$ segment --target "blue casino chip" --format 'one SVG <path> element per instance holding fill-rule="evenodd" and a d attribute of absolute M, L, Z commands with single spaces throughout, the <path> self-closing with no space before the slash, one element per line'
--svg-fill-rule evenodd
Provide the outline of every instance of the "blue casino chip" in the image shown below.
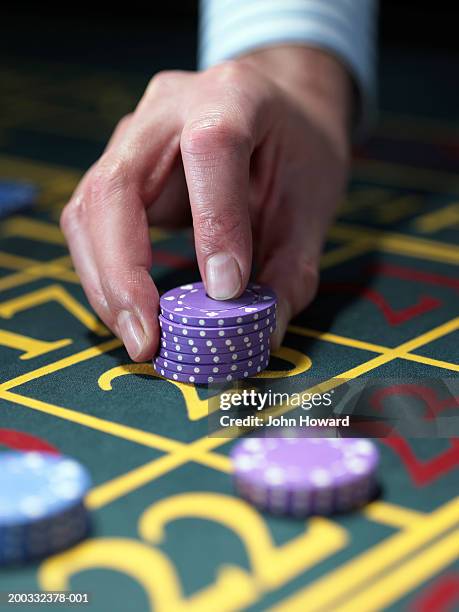
<path fill-rule="evenodd" d="M 0 179 L 0 218 L 5 217 L 11 214 L 30 207 L 35 203 L 38 193 L 37 187 L 30 183 L 21 181 L 5 180 Z"/>
<path fill-rule="evenodd" d="M 84 503 L 84 499 L 91 485 L 91 479 L 86 469 L 78 463 L 70 458 L 46 453 L 32 452 L 23 453 L 13 452 L 0 453 L 0 565 L 15 563 L 23 563 L 38 557 L 48 556 L 75 544 L 87 535 L 90 527 L 89 514 Z"/>

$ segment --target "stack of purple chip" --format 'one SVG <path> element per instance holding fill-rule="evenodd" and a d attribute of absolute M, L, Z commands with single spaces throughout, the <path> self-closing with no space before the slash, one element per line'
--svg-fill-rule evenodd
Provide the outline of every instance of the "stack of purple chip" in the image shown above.
<path fill-rule="evenodd" d="M 266 287 L 251 283 L 238 299 L 220 301 L 207 297 L 203 283 L 194 283 L 178 287 L 165 293 L 160 300 L 161 313 L 159 319 L 161 330 L 161 342 L 160 351 L 153 361 L 154 369 L 164 377 L 183 382 L 201 384 L 230 381 L 254 376 L 267 367 L 270 355 L 270 337 L 275 328 L 276 316 L 276 297 L 273 291 Z"/>

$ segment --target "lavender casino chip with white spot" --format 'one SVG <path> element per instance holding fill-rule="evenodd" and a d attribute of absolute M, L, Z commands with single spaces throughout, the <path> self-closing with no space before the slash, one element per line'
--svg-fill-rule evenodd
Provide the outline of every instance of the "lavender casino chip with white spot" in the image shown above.
<path fill-rule="evenodd" d="M 195 283 L 181 286 L 165 293 L 160 300 L 161 313 L 159 317 L 161 332 L 159 353 L 153 360 L 154 369 L 164 377 L 182 382 L 201 384 L 209 384 L 246 378 L 256 375 L 268 366 L 270 339 L 276 325 L 276 297 L 273 291 L 266 287 L 251 283 L 239 298 L 232 300 L 213 300 L 206 295 L 203 283 Z"/>
<path fill-rule="evenodd" d="M 223 352 L 217 349 L 212 349 L 209 353 L 201 351 L 198 353 L 181 353 L 161 347 L 158 355 L 163 358 L 172 360 L 176 362 L 190 364 L 209 364 L 232 363 L 242 360 L 248 359 L 264 351 L 270 345 L 266 344 L 261 344 L 255 348 L 241 349 L 231 352 Z"/>
<path fill-rule="evenodd" d="M 197 353 L 214 348 L 228 352 L 236 351 L 239 349 L 250 348 L 255 345 L 268 343 L 273 330 L 272 326 L 263 330 L 249 334 L 228 338 L 189 338 L 178 335 L 162 330 L 161 337 L 161 347 L 168 348 L 178 352 Z"/>
<path fill-rule="evenodd" d="M 264 369 L 269 361 L 269 350 L 244 360 L 233 361 L 232 363 L 215 363 L 211 364 L 195 363 L 190 364 L 169 359 L 158 356 L 154 358 L 153 362 L 157 370 L 162 368 L 168 370 L 185 374 L 213 375 L 220 374 L 231 374 L 229 373 L 239 374 L 259 365 Z"/>
<path fill-rule="evenodd" d="M 368 502 L 376 491 L 376 471 L 379 461 L 378 449 L 371 441 L 361 438 L 319 438 L 285 437 L 286 433 L 278 430 L 279 437 L 265 438 L 249 438 L 239 441 L 232 450 L 231 456 L 234 468 L 235 485 L 241 496 L 258 507 L 273 513 L 285 515 L 305 516 L 313 514 L 325 515 L 337 512 L 347 511 Z"/>
<path fill-rule="evenodd" d="M 168 379 L 191 384 L 208 384 L 224 382 L 229 382 L 255 376 L 267 367 L 268 358 L 265 363 L 254 364 L 245 370 L 241 370 L 237 372 L 219 373 L 196 374 L 179 372 L 162 367 L 158 364 L 156 360 L 153 360 L 153 366 L 156 372 Z"/>
<path fill-rule="evenodd" d="M 222 327 L 249 323 L 271 315 L 275 310 L 277 300 L 275 294 L 271 289 L 251 282 L 242 295 L 238 298 L 230 300 L 215 300 L 207 296 L 203 283 L 199 282 L 181 286 L 171 290 L 162 295 L 160 299 L 160 306 L 162 315 L 165 319 L 179 324 L 203 327 Z"/>
<path fill-rule="evenodd" d="M 167 332 L 181 337 L 202 338 L 227 338 L 238 337 L 258 332 L 270 327 L 275 330 L 275 311 L 268 316 L 253 322 L 237 325 L 231 325 L 223 327 L 201 327 L 175 323 L 164 318 L 164 316 L 159 316 L 159 322 L 162 332 Z"/>

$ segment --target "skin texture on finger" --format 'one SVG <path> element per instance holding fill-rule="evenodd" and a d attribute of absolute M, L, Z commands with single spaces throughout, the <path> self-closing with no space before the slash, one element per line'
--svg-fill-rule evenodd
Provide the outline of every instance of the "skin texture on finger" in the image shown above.
<path fill-rule="evenodd" d="M 116 214 L 104 214 L 103 207 L 99 216 L 93 214 L 91 232 L 93 245 L 98 234 L 100 238 L 94 248 L 98 268 L 100 272 L 102 288 L 110 309 L 111 319 L 111 326 L 122 339 L 132 359 L 141 361 L 150 357 L 155 352 L 159 336 L 159 332 L 157 319 L 159 296 L 149 272 L 152 264 L 151 246 L 145 210 L 141 204 L 135 202 L 136 196 L 127 189 L 121 194 L 108 194 L 104 197 L 110 200 L 110 205 L 117 208 Z M 129 210 L 120 210 L 124 198 L 129 202 Z"/>
<path fill-rule="evenodd" d="M 92 166 L 85 174 L 62 213 L 60 222 L 61 228 L 66 238 L 74 266 L 90 303 L 97 314 L 107 326 L 111 327 L 112 319 L 109 308 L 104 294 L 95 260 L 94 253 L 90 239 L 83 210 L 82 195 L 91 176 Z M 104 151 L 107 151 L 121 140 L 131 120 L 131 115 L 126 115 L 118 123 Z"/>
<path fill-rule="evenodd" d="M 81 282 L 91 306 L 106 325 L 110 326 L 111 320 L 110 311 L 101 284 L 97 268 L 94 263 L 94 255 L 91 242 L 85 227 L 85 221 L 82 212 L 81 194 L 76 193 L 63 211 L 60 222 L 61 228 L 66 238 L 73 264 Z"/>
<path fill-rule="evenodd" d="M 109 328 L 111 321 L 110 311 L 104 294 L 95 260 L 94 253 L 86 224 L 82 202 L 82 195 L 89 179 L 92 168 L 90 168 L 81 180 L 70 200 L 63 209 L 60 220 L 60 227 L 67 241 L 73 264 L 90 303 L 97 314 Z"/>
<path fill-rule="evenodd" d="M 181 122 L 179 113 L 172 113 L 166 99 L 160 99 L 161 88 L 155 83 L 148 90 L 126 127 L 96 165 L 86 186 L 82 198 L 87 227 L 102 288 L 110 313 L 109 325 L 122 339 L 132 359 L 140 361 L 150 358 L 156 350 L 159 339 L 158 312 L 159 296 L 149 272 L 152 264 L 152 257 L 146 208 L 160 194 L 178 154 Z"/>
<path fill-rule="evenodd" d="M 203 75 L 198 96 L 191 101 L 181 139 L 181 151 L 191 206 L 198 263 L 209 296 L 223 300 L 239 296 L 246 287 L 250 275 L 252 259 L 252 243 L 249 198 L 250 159 L 255 146 L 268 126 L 262 124 L 260 110 L 263 97 L 256 94 L 256 83 L 250 82 L 251 94 L 247 93 L 248 77 L 246 68 L 241 71 L 233 62 Z"/>
<path fill-rule="evenodd" d="M 132 359 L 145 359 L 158 337 L 156 313 L 158 308 L 159 295 L 148 272 L 151 266 L 151 250 L 145 209 L 139 204 L 132 206 L 135 196 L 131 200 L 131 208 L 126 207 L 121 216 L 126 215 L 123 222 L 115 215 L 110 214 L 94 200 L 94 177 L 90 172 L 84 179 L 62 216 L 61 223 L 69 245 L 75 267 L 91 304 L 105 324 L 122 338 Z M 115 202 L 108 192 L 105 197 L 109 206 Z M 128 249 L 118 243 L 127 240 Z"/>
<path fill-rule="evenodd" d="M 142 201 L 138 195 L 135 183 L 123 182 L 119 185 L 112 173 L 106 175 L 102 172 L 93 182 L 83 196 L 83 201 L 86 206 L 87 227 L 102 288 L 110 313 L 109 325 L 122 339 L 132 359 L 143 360 L 152 355 L 158 342 L 158 332 L 157 313 L 159 296 L 149 273 L 152 263 L 152 257 L 146 212 Z"/>

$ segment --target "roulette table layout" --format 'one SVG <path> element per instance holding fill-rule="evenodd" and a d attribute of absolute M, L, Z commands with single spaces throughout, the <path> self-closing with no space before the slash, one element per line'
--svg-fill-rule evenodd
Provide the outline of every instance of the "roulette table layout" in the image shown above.
<path fill-rule="evenodd" d="M 152 610 L 168 612 L 175 610 L 443 610 L 458 606 L 459 442 L 453 432 L 429 438 L 391 435 L 374 440 L 380 452 L 380 495 L 358 511 L 335 516 L 290 519 L 262 513 L 235 494 L 230 455 L 235 439 L 208 435 L 208 389 L 162 378 L 149 363 L 133 364 L 121 344 L 94 316 L 73 268 L 58 222 L 60 211 L 83 172 L 100 151 L 114 121 L 131 107 L 142 90 L 147 74 L 115 73 L 96 64 L 89 67 L 38 62 L 33 67 L 18 57 L 2 67 L 7 111 L 0 119 L 0 176 L 34 183 L 39 191 L 37 206 L 0 221 L 0 449 L 5 450 L 37 450 L 68 455 L 85 465 L 94 480 L 85 500 L 94 520 L 90 537 L 69 550 L 23 567 L 3 568 L 0 574 L 0 592 L 74 591 L 89 592 L 93 610 Z M 331 227 L 322 263 L 322 280 L 316 301 L 291 323 L 282 347 L 272 355 L 267 370 L 250 380 L 254 385 L 268 377 L 281 386 L 284 380 L 305 391 L 318 382 L 338 388 L 341 382 L 363 378 L 405 380 L 371 406 L 379 414 L 414 396 L 425 419 L 445 414 L 452 403 L 432 381 L 458 378 L 459 364 L 459 245 L 459 130 L 444 108 L 423 108 L 415 94 L 422 79 L 444 99 L 459 101 L 459 90 L 438 75 L 433 62 L 420 75 L 414 58 L 388 56 L 382 76 L 383 110 L 372 140 L 356 149 L 350 186 L 336 223 Z M 152 227 L 154 261 L 152 274 L 161 292 L 199 280 L 190 232 L 171 233 Z M 396 64 L 411 76 L 402 83 L 389 68 Z M 31 94 L 35 104 L 21 104 Z"/>

